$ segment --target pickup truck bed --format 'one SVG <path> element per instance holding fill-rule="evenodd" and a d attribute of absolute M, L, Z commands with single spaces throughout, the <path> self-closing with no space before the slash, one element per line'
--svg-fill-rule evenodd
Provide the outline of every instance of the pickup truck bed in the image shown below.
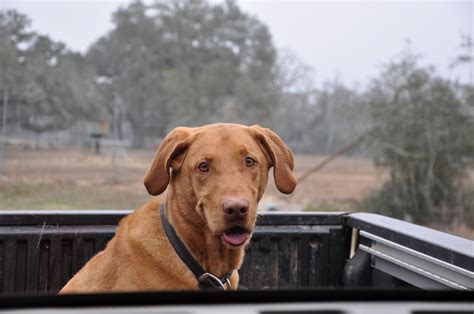
<path fill-rule="evenodd" d="M 402 221 L 378 215 L 365 213 L 261 213 L 258 225 L 241 270 L 241 284 L 249 289 L 354 288 L 406 288 L 474 290 L 474 242 Z M 67 211 L 16 211 L 2 210 L 0 214 L 0 294 L 55 293 L 95 254 L 104 248 L 107 242 L 114 234 L 118 221 L 131 211 L 99 210 Z"/>

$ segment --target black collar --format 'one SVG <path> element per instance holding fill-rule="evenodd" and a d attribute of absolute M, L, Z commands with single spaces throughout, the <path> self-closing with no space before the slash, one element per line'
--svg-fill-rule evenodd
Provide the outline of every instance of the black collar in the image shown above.
<path fill-rule="evenodd" d="M 160 207 L 160 214 L 163 227 L 170 242 L 181 259 L 194 274 L 199 283 L 199 287 L 202 289 L 213 289 L 226 290 L 226 284 L 230 289 L 230 276 L 232 275 L 232 271 L 228 273 L 221 278 L 219 278 L 210 273 L 205 271 L 198 262 L 194 259 L 181 240 L 167 218 L 165 211 L 165 206 L 166 199 L 163 199 Z"/>

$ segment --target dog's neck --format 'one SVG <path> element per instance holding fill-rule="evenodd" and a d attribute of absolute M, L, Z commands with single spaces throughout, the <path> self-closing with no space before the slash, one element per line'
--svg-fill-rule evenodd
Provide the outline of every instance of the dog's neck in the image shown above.
<path fill-rule="evenodd" d="M 180 238 L 193 256 L 199 263 L 204 270 L 211 273 L 216 276 L 221 277 L 230 272 L 239 268 L 242 263 L 244 252 L 243 248 L 230 249 L 223 243 L 218 235 L 213 235 L 207 226 L 205 219 L 195 210 L 196 204 L 190 197 L 181 193 L 170 186 L 166 200 L 167 214 L 172 225 Z"/>

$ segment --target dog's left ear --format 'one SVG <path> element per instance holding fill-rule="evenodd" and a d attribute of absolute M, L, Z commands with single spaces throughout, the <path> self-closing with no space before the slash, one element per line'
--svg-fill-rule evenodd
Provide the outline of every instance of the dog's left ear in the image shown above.
<path fill-rule="evenodd" d="M 292 152 L 279 136 L 269 129 L 254 125 L 249 128 L 253 131 L 258 143 L 267 154 L 274 169 L 274 178 L 276 186 L 280 192 L 287 194 L 292 193 L 297 184 L 296 179 L 293 174 L 294 162 L 294 157 Z"/>
<path fill-rule="evenodd" d="M 191 132 L 191 128 L 183 127 L 176 128 L 164 138 L 155 154 L 153 161 L 144 178 L 144 184 L 148 192 L 152 195 L 159 195 L 165 191 L 170 180 L 170 168 L 173 168 L 173 171 L 177 171 L 181 166 L 184 159 L 183 156 L 192 140 Z"/>

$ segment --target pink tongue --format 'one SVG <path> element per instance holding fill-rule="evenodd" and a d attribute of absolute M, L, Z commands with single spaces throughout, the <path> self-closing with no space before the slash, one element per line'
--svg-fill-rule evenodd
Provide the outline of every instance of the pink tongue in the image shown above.
<path fill-rule="evenodd" d="M 246 232 L 238 233 L 231 233 L 225 232 L 223 235 L 224 240 L 229 243 L 233 245 L 240 245 L 244 243 L 247 239 L 248 238 L 248 234 Z"/>

